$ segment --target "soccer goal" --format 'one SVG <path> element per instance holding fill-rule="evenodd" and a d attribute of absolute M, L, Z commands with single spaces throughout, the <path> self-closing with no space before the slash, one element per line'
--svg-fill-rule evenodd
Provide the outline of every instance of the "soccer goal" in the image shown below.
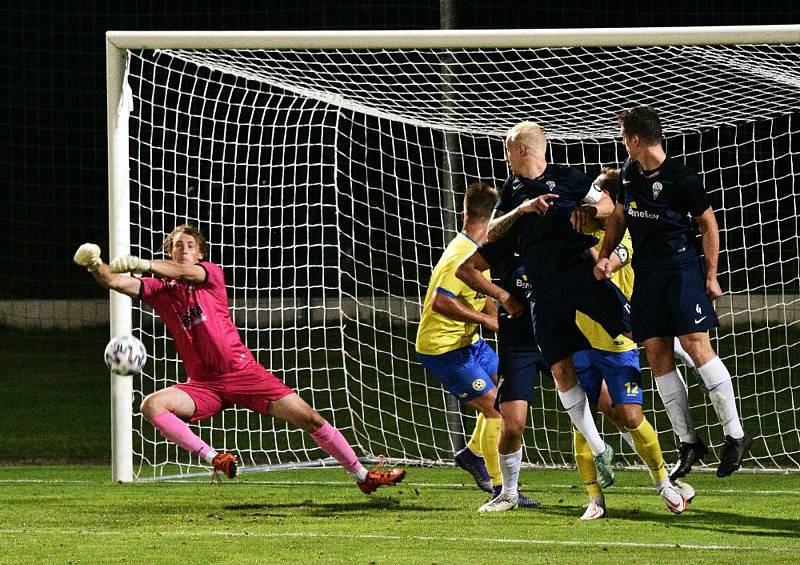
<path fill-rule="evenodd" d="M 649 104 L 661 111 L 668 151 L 702 174 L 721 228 L 720 282 L 726 294 L 717 303 L 722 325 L 712 340 L 731 371 L 745 427 L 757 437 L 746 467 L 761 470 L 800 470 L 800 296 L 798 225 L 800 148 L 800 26 L 755 27 L 488 31 L 233 33 L 108 32 L 107 38 L 110 180 L 110 257 L 128 252 L 155 258 L 166 234 L 177 224 L 192 222 L 210 240 L 210 259 L 225 268 L 233 319 L 255 356 L 338 427 L 367 460 L 383 455 L 404 464 L 447 465 L 471 428 L 474 414 L 462 413 L 415 360 L 414 334 L 431 269 L 457 229 L 465 186 L 478 178 L 499 184 L 507 176 L 503 140 L 507 128 L 524 119 L 540 122 L 551 140 L 551 160 L 584 168 L 590 176 L 625 159 L 615 116 L 632 105 Z M 162 439 L 138 412 L 144 395 L 185 378 L 163 326 L 148 309 L 115 294 L 111 302 L 112 334 L 133 333 L 146 343 L 150 359 L 142 375 L 112 379 L 114 480 L 125 481 L 203 471 L 203 463 Z M 275 420 L 232 408 L 194 428 L 217 449 L 237 452 L 245 468 L 329 464 L 311 439 Z M 572 463 L 570 426 L 548 378 L 539 387 L 525 439 L 525 461 L 531 465 L 564 466 Z M 686 370 L 694 422 L 716 455 L 724 437 L 698 379 Z M 670 460 L 675 439 L 648 373 L 645 406 Z M 608 423 L 602 426 L 610 442 L 624 455 L 621 464 L 638 464 Z"/>

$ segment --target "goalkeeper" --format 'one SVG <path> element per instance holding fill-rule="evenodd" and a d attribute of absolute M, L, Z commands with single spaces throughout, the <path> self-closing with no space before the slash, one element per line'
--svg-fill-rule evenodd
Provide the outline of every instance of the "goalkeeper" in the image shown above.
<path fill-rule="evenodd" d="M 607 234 L 595 268 L 595 275 L 599 280 L 611 276 L 611 254 L 628 227 L 635 252 L 632 263 L 637 276 L 630 305 L 634 339 L 642 343 L 655 378 L 655 383 L 673 427 L 681 442 L 678 461 L 671 474 L 672 478 L 683 477 L 707 454 L 707 447 L 698 436 L 691 420 L 685 383 L 675 368 L 673 339 L 676 335 L 691 359 L 706 388 L 725 435 L 724 447 L 716 473 L 718 477 L 726 477 L 738 469 L 752 441 L 741 425 L 730 373 L 712 348 L 708 330 L 720 325 L 712 303 L 722 293 L 716 276 L 720 237 L 714 213 L 699 177 L 680 162 L 667 157 L 662 145 L 662 129 L 658 114 L 652 108 L 641 106 L 624 112 L 619 116 L 620 132 L 629 157 L 622 166 L 620 198 L 607 222 Z M 703 266 L 690 238 L 691 215 L 700 227 L 704 259 Z"/>
<path fill-rule="evenodd" d="M 236 477 L 238 461 L 232 453 L 219 453 L 191 431 L 187 423 L 212 417 L 231 405 L 241 405 L 255 412 L 283 420 L 308 432 L 323 451 L 335 458 L 354 479 L 366 495 L 385 485 L 393 486 L 405 477 L 403 469 L 366 470 L 343 435 L 273 374 L 260 365 L 242 341 L 230 317 L 224 275 L 221 267 L 207 260 L 208 246 L 202 233 L 189 224 L 177 226 L 166 238 L 161 249 L 170 259 L 150 260 L 128 255 L 115 258 L 108 266 L 101 260 L 99 246 L 89 243 L 80 246 L 74 257 L 75 263 L 86 268 L 100 285 L 139 300 L 151 306 L 165 324 L 188 376 L 188 382 L 173 385 L 149 394 L 141 403 L 141 413 L 163 436 L 213 466 L 215 478 L 220 472 L 229 478 Z M 135 277 L 118 274 L 127 273 L 150 273 L 156 277 Z"/>

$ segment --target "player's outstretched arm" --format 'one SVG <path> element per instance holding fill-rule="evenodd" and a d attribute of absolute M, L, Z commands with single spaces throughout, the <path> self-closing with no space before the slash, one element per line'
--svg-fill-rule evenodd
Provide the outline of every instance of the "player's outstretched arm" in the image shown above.
<path fill-rule="evenodd" d="M 488 227 L 487 238 L 488 241 L 497 241 L 503 238 L 508 232 L 519 217 L 525 214 L 531 213 L 535 213 L 540 216 L 544 216 L 554 200 L 560 197 L 556 194 L 548 193 L 539 196 L 531 200 L 527 200 L 518 206 L 513 210 L 498 218 L 493 215 Z"/>
<path fill-rule="evenodd" d="M 116 273 L 122 273 L 126 272 L 137 273 L 149 272 L 164 278 L 184 280 L 194 283 L 199 283 L 204 281 L 206 277 L 206 272 L 203 268 L 196 264 L 182 263 L 170 260 L 149 260 L 130 255 L 126 255 L 114 258 L 110 264 L 110 271 Z"/>
<path fill-rule="evenodd" d="M 718 257 L 719 251 L 719 236 L 718 225 L 712 208 L 708 207 L 703 214 L 695 218 L 701 231 L 701 238 L 704 256 L 706 281 L 705 286 L 707 295 L 711 300 L 715 300 L 722 295 L 721 288 L 717 280 Z"/>
<path fill-rule="evenodd" d="M 111 272 L 108 265 L 104 264 L 100 256 L 101 252 L 98 245 L 91 243 L 85 243 L 78 248 L 73 258 L 74 263 L 87 269 L 98 283 L 105 288 L 116 291 L 134 298 L 138 296 L 141 285 L 141 281 L 135 278 L 121 275 Z"/>

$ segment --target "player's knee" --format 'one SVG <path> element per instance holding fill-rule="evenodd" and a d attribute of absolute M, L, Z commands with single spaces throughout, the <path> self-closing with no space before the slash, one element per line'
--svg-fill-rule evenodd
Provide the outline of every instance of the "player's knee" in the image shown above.
<path fill-rule="evenodd" d="M 158 414 L 167 410 L 163 403 L 156 394 L 150 394 L 143 399 L 140 408 L 143 417 L 149 421 L 152 421 L 152 418 Z"/>
<path fill-rule="evenodd" d="M 631 405 L 625 405 L 625 409 L 622 410 L 620 415 L 623 425 L 629 430 L 638 428 L 641 424 L 644 418 L 644 416 L 640 405 L 629 404 Z"/>
<path fill-rule="evenodd" d="M 503 422 L 503 434 L 511 441 L 521 438 L 525 427 L 525 421 L 515 417 L 507 418 L 509 417 L 504 417 Z"/>
<path fill-rule="evenodd" d="M 574 370 L 572 370 L 568 367 L 561 365 L 552 365 L 551 372 L 558 390 L 562 392 L 565 392 L 573 388 L 577 383 L 577 379 Z"/>
<path fill-rule="evenodd" d="M 690 357 L 696 366 L 701 366 L 710 359 L 716 355 L 707 334 L 698 334 L 700 335 L 686 336 L 682 337 L 680 341 L 683 348 Z"/>
<path fill-rule="evenodd" d="M 487 400 L 476 407 L 486 418 L 494 419 L 498 418 L 502 418 L 502 414 L 498 411 L 493 400 L 491 401 Z"/>

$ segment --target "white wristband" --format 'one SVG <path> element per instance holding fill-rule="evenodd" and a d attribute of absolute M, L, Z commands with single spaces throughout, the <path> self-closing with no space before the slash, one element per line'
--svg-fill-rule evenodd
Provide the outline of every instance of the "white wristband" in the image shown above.
<path fill-rule="evenodd" d="M 587 204 L 597 204 L 601 199 L 603 194 L 603 190 L 593 182 L 589 190 L 582 200 L 582 203 Z"/>

